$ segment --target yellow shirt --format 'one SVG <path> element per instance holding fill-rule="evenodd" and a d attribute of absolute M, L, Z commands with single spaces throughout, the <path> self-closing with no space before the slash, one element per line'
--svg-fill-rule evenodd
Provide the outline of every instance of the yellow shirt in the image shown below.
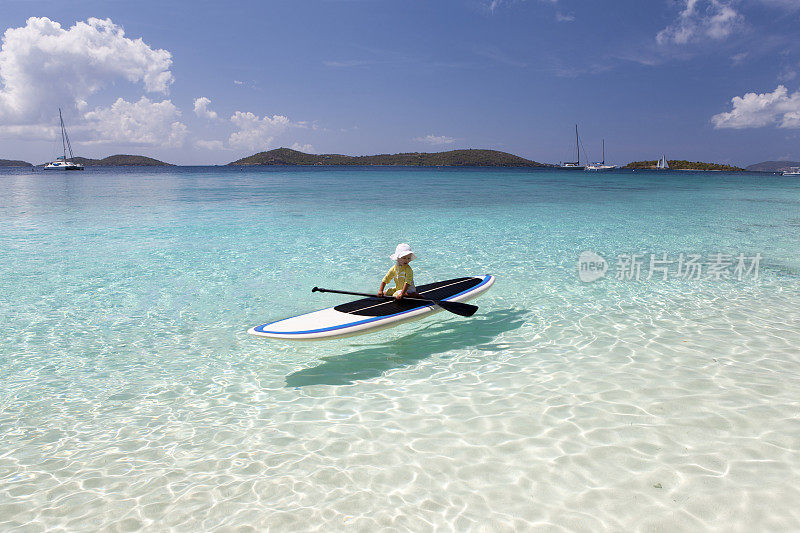
<path fill-rule="evenodd" d="M 390 282 L 393 278 L 397 290 L 402 290 L 405 283 L 408 283 L 412 288 L 414 285 L 413 276 L 413 272 L 409 265 L 398 266 L 396 263 L 387 273 L 382 280 L 385 284 Z"/>

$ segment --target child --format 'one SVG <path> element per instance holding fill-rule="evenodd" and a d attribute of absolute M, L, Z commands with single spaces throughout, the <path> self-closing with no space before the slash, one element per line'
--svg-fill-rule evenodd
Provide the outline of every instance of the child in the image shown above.
<path fill-rule="evenodd" d="M 413 272 L 408 263 L 417 257 L 408 244 L 402 243 L 397 245 L 396 249 L 394 254 L 390 255 L 390 259 L 395 260 L 395 265 L 390 269 L 384 277 L 379 287 L 378 296 L 394 296 L 398 301 L 407 295 L 413 297 L 422 297 L 416 290 L 413 278 Z M 384 291 L 385 286 L 394 278 L 395 287 Z"/>

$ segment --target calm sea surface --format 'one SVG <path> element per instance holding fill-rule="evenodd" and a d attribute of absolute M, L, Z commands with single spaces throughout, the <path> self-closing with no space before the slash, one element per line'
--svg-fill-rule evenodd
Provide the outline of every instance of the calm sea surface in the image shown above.
<path fill-rule="evenodd" d="M 465 530 L 784 531 L 800 526 L 800 180 L 781 176 L 675 172 L 586 173 L 530 170 L 353 168 L 274 169 L 224 168 L 88 169 L 82 174 L 0 169 L 0 531 L 201 530 Z M 413 264 L 417 283 L 490 272 L 498 277 L 472 320 L 445 313 L 370 335 L 326 342 L 291 344 L 246 335 L 254 325 L 340 303 L 348 298 L 309 292 L 312 286 L 375 291 L 398 242 L 409 242 L 419 257 Z M 606 276 L 588 284 L 579 279 L 578 258 L 587 250 L 608 262 Z"/>

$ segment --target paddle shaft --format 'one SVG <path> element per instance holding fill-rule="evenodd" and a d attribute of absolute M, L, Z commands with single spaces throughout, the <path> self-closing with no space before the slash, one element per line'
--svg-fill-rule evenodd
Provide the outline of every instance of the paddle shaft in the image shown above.
<path fill-rule="evenodd" d="M 460 302 L 441 301 L 429 299 L 409 297 L 404 297 L 401 299 L 416 302 L 421 302 L 432 303 L 439 306 L 443 309 L 450 311 L 463 316 L 471 316 L 477 310 L 477 306 Z M 384 296 L 380 297 L 374 294 L 336 290 L 314 287 L 311 292 L 323 292 L 375 298 L 382 298 L 388 300 L 392 300 L 397 299 L 393 296 Z"/>
<path fill-rule="evenodd" d="M 374 298 L 395 299 L 395 297 L 386 295 L 382 296 L 378 296 L 374 294 L 346 291 L 327 289 L 315 287 L 312 290 L 312 292 L 323 292 L 359 296 L 370 297 Z M 420 301 L 436 303 L 438 304 L 438 301 L 434 300 L 410 297 L 403 297 L 404 300 L 415 301 Z"/>

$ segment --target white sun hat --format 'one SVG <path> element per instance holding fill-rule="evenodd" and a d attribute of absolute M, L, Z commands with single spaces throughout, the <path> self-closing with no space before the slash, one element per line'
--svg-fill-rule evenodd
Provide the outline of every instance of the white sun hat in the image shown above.
<path fill-rule="evenodd" d="M 416 258 L 416 256 L 412 250 L 409 244 L 405 243 L 401 243 L 397 245 L 397 246 L 394 254 L 390 255 L 390 259 L 396 261 L 400 258 L 405 256 L 410 255 L 412 260 Z"/>

